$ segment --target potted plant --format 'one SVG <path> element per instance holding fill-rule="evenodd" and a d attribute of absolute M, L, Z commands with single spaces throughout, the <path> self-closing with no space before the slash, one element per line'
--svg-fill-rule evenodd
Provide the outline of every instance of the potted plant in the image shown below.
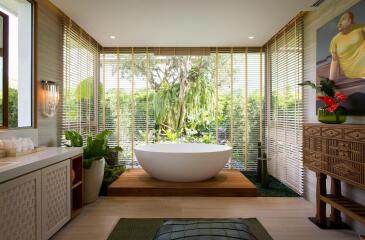
<path fill-rule="evenodd" d="M 104 176 L 100 192 L 99 194 L 102 196 L 107 196 L 108 194 L 108 186 L 112 183 L 119 178 L 119 177 L 125 170 L 125 169 L 123 165 L 117 165 L 111 166 L 107 163 L 105 167 L 104 174 Z"/>
<path fill-rule="evenodd" d="M 332 81 L 327 78 L 322 77 L 319 84 L 317 85 L 310 81 L 305 81 L 298 85 L 305 86 L 309 86 L 315 89 L 322 94 L 316 97 L 325 103 L 325 106 L 318 109 L 318 121 L 323 123 L 334 124 L 344 123 L 346 121 L 347 111 L 345 107 L 341 106 L 341 103 L 347 101 L 347 96 L 340 92 L 336 91 L 336 87 L 333 81 Z"/>
<path fill-rule="evenodd" d="M 105 159 L 106 159 L 107 164 L 111 166 L 115 166 L 119 165 L 119 152 L 122 152 L 123 150 L 120 146 L 116 146 L 111 148 L 112 147 L 107 146 L 107 150 Z"/>
<path fill-rule="evenodd" d="M 98 134 L 93 139 L 90 135 L 87 139 L 86 144 L 84 148 L 84 160 L 83 165 L 84 169 L 84 189 L 85 193 L 84 200 L 85 204 L 93 202 L 97 199 L 103 179 L 104 174 L 105 162 L 105 157 L 107 156 L 108 148 L 108 138 L 111 134 L 111 131 L 105 130 Z M 83 147 L 83 138 L 78 132 L 74 131 L 65 131 L 65 135 L 66 139 L 70 141 L 70 144 L 66 146 L 75 147 Z"/>

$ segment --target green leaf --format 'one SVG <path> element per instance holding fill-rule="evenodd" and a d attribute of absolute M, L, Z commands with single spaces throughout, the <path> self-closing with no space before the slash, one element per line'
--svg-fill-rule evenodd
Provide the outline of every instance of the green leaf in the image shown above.
<path fill-rule="evenodd" d="M 335 89 L 336 87 L 333 81 L 328 79 L 328 78 L 321 77 L 320 84 L 320 91 L 324 94 L 331 97 L 335 97 Z"/>
<path fill-rule="evenodd" d="M 321 92 L 321 94 L 326 96 L 335 97 L 335 91 L 336 87 L 335 83 L 327 78 L 323 77 L 320 78 L 320 83 L 316 85 L 316 84 L 310 81 L 305 81 L 297 85 L 304 86 L 309 86 L 315 89 L 320 92 Z"/>
<path fill-rule="evenodd" d="M 83 145 L 83 139 L 81 135 L 78 132 L 74 131 L 65 131 L 65 138 L 70 141 L 70 145 L 68 146 L 75 147 L 82 147 Z"/>
<path fill-rule="evenodd" d="M 116 152 L 122 152 L 123 150 L 123 148 L 119 146 L 116 146 L 110 149 L 113 151 Z"/>
<path fill-rule="evenodd" d="M 84 168 L 86 169 L 90 169 L 91 165 L 92 165 L 93 159 L 88 159 L 84 158 L 83 165 Z"/>
<path fill-rule="evenodd" d="M 304 81 L 304 82 L 297 84 L 300 86 L 309 86 L 315 89 L 316 89 L 316 84 L 311 81 Z"/>

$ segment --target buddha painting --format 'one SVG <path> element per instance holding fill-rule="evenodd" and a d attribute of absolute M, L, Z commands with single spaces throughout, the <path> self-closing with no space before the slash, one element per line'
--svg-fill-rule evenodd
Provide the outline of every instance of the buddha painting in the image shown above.
<path fill-rule="evenodd" d="M 350 115 L 365 115 L 365 26 L 365 1 L 360 1 L 359 3 L 329 22 L 317 30 L 317 81 L 322 77 L 326 77 L 333 81 L 339 90 L 349 96 L 349 99 L 344 106 L 348 109 Z M 317 107 L 320 107 L 320 103 L 317 101 Z"/>
<path fill-rule="evenodd" d="M 329 79 L 334 80 L 339 79 L 339 72 L 342 70 L 343 73 L 347 78 L 352 79 L 360 78 L 365 79 L 365 24 L 354 24 L 354 17 L 353 13 L 349 11 L 342 15 L 338 24 L 339 33 L 332 39 L 330 47 L 330 52 L 332 56 Z"/>

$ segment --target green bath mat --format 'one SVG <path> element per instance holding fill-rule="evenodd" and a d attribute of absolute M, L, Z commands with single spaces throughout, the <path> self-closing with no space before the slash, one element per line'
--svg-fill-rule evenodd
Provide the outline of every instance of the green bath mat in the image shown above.
<path fill-rule="evenodd" d="M 152 240 L 163 222 L 167 220 L 210 220 L 208 219 L 167 219 L 155 218 L 137 219 L 121 218 L 109 236 L 107 240 Z M 240 219 L 249 229 L 254 236 L 255 236 L 257 240 L 272 240 L 272 238 L 261 224 L 256 218 L 249 218 L 245 219 Z"/>

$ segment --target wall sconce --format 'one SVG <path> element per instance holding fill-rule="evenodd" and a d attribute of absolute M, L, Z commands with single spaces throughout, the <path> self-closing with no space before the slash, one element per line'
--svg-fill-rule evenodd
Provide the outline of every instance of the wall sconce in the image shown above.
<path fill-rule="evenodd" d="M 44 115 L 48 117 L 52 117 L 55 116 L 56 112 L 56 108 L 59 100 L 59 95 L 57 86 L 56 82 L 43 80 L 41 81 L 43 92 L 43 111 Z"/>

